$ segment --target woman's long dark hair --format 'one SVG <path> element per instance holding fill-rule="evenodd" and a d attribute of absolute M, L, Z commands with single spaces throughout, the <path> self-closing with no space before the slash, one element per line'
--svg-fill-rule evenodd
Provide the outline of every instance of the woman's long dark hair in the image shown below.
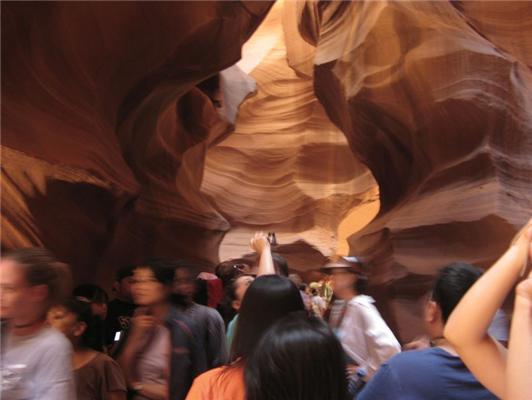
<path fill-rule="evenodd" d="M 103 352 L 103 344 L 104 340 L 101 320 L 97 317 L 93 316 L 89 302 L 76 299 L 70 299 L 60 304 L 66 311 L 75 315 L 78 322 L 84 322 L 87 327 L 80 339 L 80 343 L 82 347 L 93 349 L 93 350 Z"/>
<path fill-rule="evenodd" d="M 345 400 L 347 396 L 347 383 L 343 350 L 337 338 L 327 325 L 313 317 L 289 315 L 278 322 L 266 333 L 247 362 L 244 374 L 247 400 Z"/>
<path fill-rule="evenodd" d="M 300 293 L 294 284 L 287 278 L 276 275 L 259 276 L 250 286 L 247 290 L 241 306 L 236 330 L 231 353 L 231 359 L 234 361 L 238 359 L 246 359 L 256 348 L 261 338 L 268 329 L 276 322 L 291 312 L 300 311 L 304 311 L 305 309 Z"/>

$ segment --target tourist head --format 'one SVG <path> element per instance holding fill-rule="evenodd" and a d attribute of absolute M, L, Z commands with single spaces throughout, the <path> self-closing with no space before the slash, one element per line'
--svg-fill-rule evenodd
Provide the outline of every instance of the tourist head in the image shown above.
<path fill-rule="evenodd" d="M 341 257 L 329 263 L 323 268 L 323 271 L 331 275 L 331 285 L 335 295 L 340 299 L 347 300 L 351 298 L 355 295 L 365 293 L 367 282 L 367 278 L 364 272 L 361 260 L 356 257 Z"/>
<path fill-rule="evenodd" d="M 84 300 L 80 300 L 73 298 L 51 308 L 48 313 L 48 323 L 53 327 L 60 331 L 73 343 L 74 347 L 90 348 L 97 351 L 102 351 L 103 347 L 102 337 L 97 331 L 95 318 L 92 312 L 90 303 Z"/>
<path fill-rule="evenodd" d="M 190 301 L 194 296 L 196 294 L 197 288 L 196 280 L 194 278 L 194 270 L 195 266 L 190 263 L 183 261 L 179 261 L 174 263 L 173 293 L 182 297 Z"/>
<path fill-rule="evenodd" d="M 431 337 L 438 337 L 442 335 L 444 326 L 452 311 L 457 306 L 461 299 L 469 289 L 477 280 L 481 275 L 481 271 L 477 268 L 469 264 L 461 262 L 456 262 L 440 270 L 436 277 L 430 297 L 425 308 L 425 323 L 427 331 Z"/>
<path fill-rule="evenodd" d="M 149 261 L 134 268 L 131 290 L 134 303 L 140 306 L 152 306 L 162 304 L 168 302 L 171 296 L 174 277 L 174 269 L 169 266 L 165 263 L 160 261 Z"/>
<path fill-rule="evenodd" d="M 132 301 L 131 286 L 132 279 L 134 271 L 136 267 L 135 265 L 126 265 L 119 268 L 116 272 L 116 278 L 113 286 L 113 290 L 118 298 L 123 301 L 130 302 Z"/>
<path fill-rule="evenodd" d="M 103 320 L 107 317 L 108 306 L 107 305 L 108 301 L 109 301 L 107 293 L 100 287 L 96 285 L 92 284 L 83 284 L 76 287 L 73 292 L 73 296 L 89 302 L 92 310 L 93 315 L 97 316 Z"/>
<path fill-rule="evenodd" d="M 235 360 L 239 358 L 246 358 L 257 345 L 260 339 L 267 329 L 280 319 L 292 312 L 305 310 L 299 291 L 293 283 L 287 278 L 276 275 L 265 275 L 256 278 L 247 290 L 240 309 L 240 313 L 232 349 L 232 358 Z"/>
<path fill-rule="evenodd" d="M 341 344 L 328 326 L 316 318 L 310 318 L 303 314 L 286 316 L 273 325 L 262 338 L 259 344 L 249 358 L 246 364 L 245 373 L 246 399 L 251 400 L 291 400 L 295 399 L 316 400 L 328 399 L 335 400 L 346 400 L 347 388 L 344 353 Z"/>
<path fill-rule="evenodd" d="M 226 295 L 228 304 L 236 311 L 239 311 L 244 297 L 249 287 L 255 278 L 249 275 L 240 275 L 231 282 L 226 289 Z"/>
<path fill-rule="evenodd" d="M 244 259 L 230 259 L 232 260 L 227 260 L 220 263 L 215 267 L 215 275 L 221 280 L 224 287 L 225 288 L 232 282 L 237 278 L 242 275 L 251 275 L 252 271 L 252 267 L 248 261 Z"/>
<path fill-rule="evenodd" d="M 41 248 L 27 248 L 13 251 L 4 255 L 0 261 L 0 305 L 1 309 L 0 318 L 10 320 L 14 327 L 21 327 L 44 319 L 48 310 L 52 306 L 61 302 L 71 293 L 71 277 L 69 267 L 65 264 L 58 262 L 50 252 Z"/>

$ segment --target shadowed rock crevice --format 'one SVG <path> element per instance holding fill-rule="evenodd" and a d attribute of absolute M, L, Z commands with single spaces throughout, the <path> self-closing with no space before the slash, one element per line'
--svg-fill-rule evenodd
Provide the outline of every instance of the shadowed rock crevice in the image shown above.
<path fill-rule="evenodd" d="M 532 215 L 532 7 L 526 2 L 361 1 L 353 2 L 280 1 L 275 2 L 92 2 L 2 3 L 2 249 L 42 244 L 75 267 L 77 279 L 108 283 L 117 265 L 142 261 L 151 256 L 192 259 L 210 270 L 220 259 L 248 253 L 248 239 L 254 230 L 275 231 L 282 251 L 296 270 L 313 280 L 326 256 L 348 253 L 362 256 L 371 266 L 370 288 L 383 314 L 403 341 L 419 332 L 421 303 L 429 280 L 439 268 L 456 259 L 487 267 L 502 251 L 520 225 Z"/>

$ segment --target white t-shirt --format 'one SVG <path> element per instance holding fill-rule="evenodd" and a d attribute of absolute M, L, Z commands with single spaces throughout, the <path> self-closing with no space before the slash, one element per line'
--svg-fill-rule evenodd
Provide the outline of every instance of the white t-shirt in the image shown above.
<path fill-rule="evenodd" d="M 376 308 L 373 304 L 374 300 L 370 297 L 365 295 L 358 295 L 346 303 L 338 301 L 331 317 L 331 321 L 337 328 L 336 332 L 340 340 L 347 355 L 361 367 L 365 368 L 369 379 L 376 372 L 380 365 L 401 351 L 400 345 L 393 333 L 387 325 Z"/>
<path fill-rule="evenodd" d="M 71 400 L 76 398 L 74 381 L 72 369 L 72 348 L 70 343 L 64 335 L 48 326 L 34 334 L 25 336 L 17 336 L 8 333 L 2 340 L 1 378 L 0 383 L 0 399 L 5 400 Z"/>

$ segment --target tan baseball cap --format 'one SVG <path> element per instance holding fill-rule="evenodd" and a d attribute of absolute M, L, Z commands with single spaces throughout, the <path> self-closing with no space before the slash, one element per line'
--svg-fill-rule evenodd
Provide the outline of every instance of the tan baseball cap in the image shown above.
<path fill-rule="evenodd" d="M 332 273 L 332 270 L 337 269 L 346 269 L 354 273 L 360 274 L 364 274 L 366 269 L 365 265 L 362 260 L 358 257 L 354 256 L 342 256 L 334 259 L 330 261 L 321 268 L 321 272 L 329 274 Z"/>

